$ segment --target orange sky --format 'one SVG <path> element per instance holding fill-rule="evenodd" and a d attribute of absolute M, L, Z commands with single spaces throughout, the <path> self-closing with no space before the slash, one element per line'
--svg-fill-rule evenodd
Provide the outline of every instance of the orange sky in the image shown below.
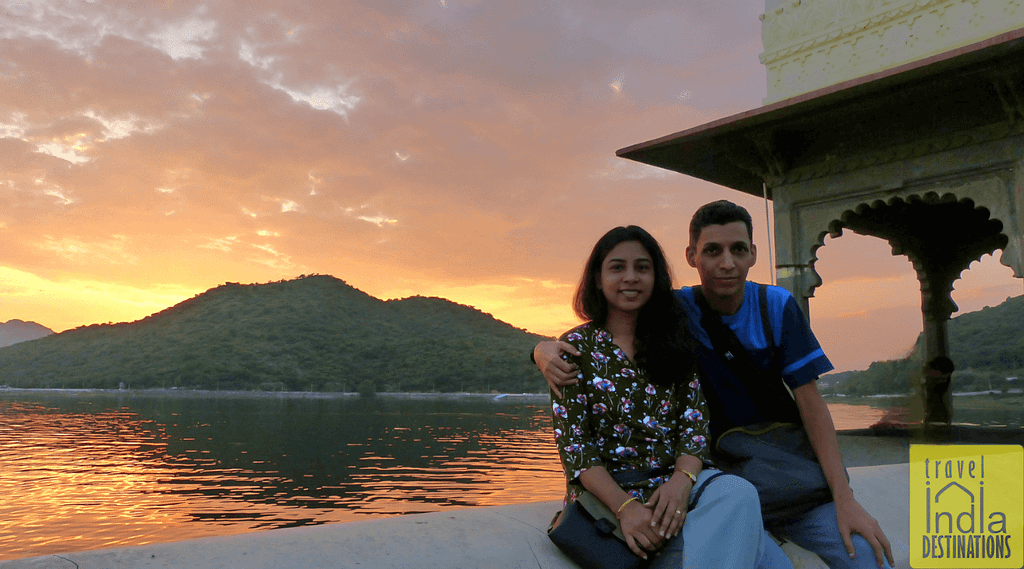
<path fill-rule="evenodd" d="M 519 327 L 552 336 L 576 323 L 568 304 L 585 257 L 598 237 L 614 225 L 639 223 L 663 242 L 681 285 L 697 280 L 683 258 L 687 222 L 695 207 L 714 199 L 731 198 L 753 212 L 762 256 L 752 278 L 769 280 L 763 202 L 677 174 L 615 158 L 614 150 L 759 106 L 766 92 L 758 20 L 764 2 L 648 1 L 638 5 L 604 0 L 493 2 L 474 0 L 264 2 L 243 0 L 124 3 L 103 0 L 91 3 L 7 2 L 0 12 L 0 257 L 0 320 L 33 320 L 58 331 L 86 324 L 137 320 L 224 282 L 267 282 L 312 273 L 331 274 L 376 297 L 439 296 L 479 308 Z M 921 327 L 919 288 L 909 264 L 878 240 L 849 234 L 821 248 L 817 267 L 826 282 L 812 302 L 812 324 L 838 370 L 905 355 Z M 959 280 L 954 299 L 968 312 L 1022 293 L 1021 282 L 989 256 Z"/>

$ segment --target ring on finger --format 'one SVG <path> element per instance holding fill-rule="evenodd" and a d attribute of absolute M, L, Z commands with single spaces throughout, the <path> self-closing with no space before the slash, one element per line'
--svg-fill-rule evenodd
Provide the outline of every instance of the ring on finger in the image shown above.
<path fill-rule="evenodd" d="M 682 514 L 681 510 L 676 510 L 674 515 L 681 516 Z"/>

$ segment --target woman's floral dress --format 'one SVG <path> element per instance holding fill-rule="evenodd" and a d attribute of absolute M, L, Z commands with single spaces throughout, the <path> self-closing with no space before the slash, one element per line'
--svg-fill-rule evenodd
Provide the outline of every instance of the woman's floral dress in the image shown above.
<path fill-rule="evenodd" d="M 630 470 L 662 470 L 659 475 L 620 485 L 630 494 L 646 503 L 655 489 L 669 478 L 678 456 L 688 454 L 708 462 L 708 424 L 706 404 L 695 372 L 688 383 L 661 386 L 650 383 L 645 371 L 627 357 L 613 341 L 610 333 L 591 322 L 565 332 L 560 339 L 573 345 L 583 355 L 569 358 L 580 370 L 580 384 L 562 387 L 562 399 L 551 393 L 555 437 L 567 482 L 566 505 L 585 490 L 578 476 L 587 469 L 602 465 L 612 474 Z"/>

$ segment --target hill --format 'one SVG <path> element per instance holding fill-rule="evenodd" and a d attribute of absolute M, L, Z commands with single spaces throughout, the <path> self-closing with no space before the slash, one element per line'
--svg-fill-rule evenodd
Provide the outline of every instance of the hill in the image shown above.
<path fill-rule="evenodd" d="M 328 391 L 540 392 L 545 385 L 527 355 L 541 337 L 516 328 L 474 308 L 438 298 L 417 297 L 382 302 L 333 277 L 319 275 L 272 283 L 246 285 L 229 282 L 134 323 L 91 325 L 0 349 L 0 383 L 22 387 L 117 388 L 122 383 L 132 388 L 171 387 L 213 389 L 268 389 Z"/>
<path fill-rule="evenodd" d="M 53 330 L 34 322 L 27 322 L 16 319 L 12 319 L 5 323 L 0 323 L 0 347 L 5 347 L 18 343 L 44 337 L 53 334 Z"/>
<path fill-rule="evenodd" d="M 961 315 L 950 320 L 947 327 L 950 356 L 956 366 L 953 378 L 953 388 L 958 391 L 972 391 L 1006 387 L 1008 377 L 1024 377 L 1024 303 L 1024 296 L 1008 299 L 1000 305 Z M 904 393 L 910 390 L 913 379 L 924 364 L 923 349 L 923 334 L 918 339 L 913 355 L 907 359 L 872 363 L 867 370 L 850 373 L 839 381 L 834 381 L 826 392 L 844 393 L 854 395 Z"/>

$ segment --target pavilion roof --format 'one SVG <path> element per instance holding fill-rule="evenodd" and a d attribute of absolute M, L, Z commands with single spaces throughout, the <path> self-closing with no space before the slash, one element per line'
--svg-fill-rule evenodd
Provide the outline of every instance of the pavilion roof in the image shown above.
<path fill-rule="evenodd" d="M 760 197 L 764 180 L 795 168 L 892 147 L 999 122 L 1024 121 L 1024 27 L 964 47 L 797 96 L 618 150 L 617 156 L 675 171 Z"/>

